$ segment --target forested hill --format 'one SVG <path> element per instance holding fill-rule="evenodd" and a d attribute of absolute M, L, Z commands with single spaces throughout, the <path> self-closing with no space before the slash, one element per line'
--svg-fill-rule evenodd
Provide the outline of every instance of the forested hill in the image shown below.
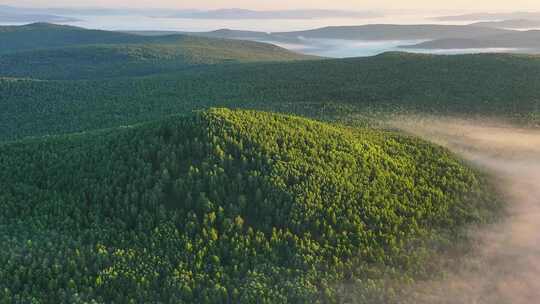
<path fill-rule="evenodd" d="M 282 61 L 307 59 L 316 57 L 298 54 L 270 44 L 245 41 L 197 37 L 182 35 L 171 35 L 156 37 L 147 37 L 125 33 L 85 29 L 81 28 L 43 23 L 38 23 L 22 26 L 0 26 L 0 76 L 59 78 L 73 79 L 78 78 L 100 78 L 109 76 L 136 76 L 152 71 L 173 70 L 190 65 L 246 61 Z"/>
<path fill-rule="evenodd" d="M 296 43 L 303 44 L 307 42 L 311 39 L 335 39 L 369 41 L 400 40 L 426 40 L 452 38 L 474 38 L 516 32 L 502 28 L 478 26 L 474 24 L 468 25 L 447 25 L 425 24 L 408 25 L 392 24 L 369 24 L 358 26 L 332 26 L 302 31 L 284 32 L 275 32 L 271 33 L 265 32 L 233 30 L 229 29 L 223 29 L 207 32 L 183 32 L 186 34 L 205 37 L 239 39 L 259 41 L 271 41 L 285 43 Z M 175 32 L 145 31 L 132 31 L 137 34 L 157 36 L 170 34 Z"/>
<path fill-rule="evenodd" d="M 258 112 L 216 110 L 137 126 L 73 135 L 30 140 L 0 145 L 0 243 L 0 299 L 7 303 L 320 303 L 341 303 L 353 297 L 361 303 L 374 302 L 366 295 L 384 287 L 377 282 L 388 277 L 406 280 L 431 273 L 430 257 L 454 242 L 464 224 L 485 222 L 498 206 L 482 179 L 443 149 L 418 140 L 395 134 L 333 126 L 298 118 Z M 349 295 L 344 285 L 359 294 Z"/>
<path fill-rule="evenodd" d="M 442 25 L 428 24 L 408 25 L 386 24 L 370 24 L 359 26 L 332 26 L 310 30 L 291 32 L 271 33 L 277 37 L 288 37 L 286 38 L 300 37 L 314 39 L 330 39 L 363 40 L 374 41 L 381 40 L 403 40 L 457 38 L 470 38 L 514 32 L 509 30 L 471 25 Z"/>
<path fill-rule="evenodd" d="M 540 58 L 534 56 L 495 54 L 448 56 L 421 55 L 401 53 L 388 53 L 376 57 L 335 60 L 305 61 L 282 63 L 256 63 L 212 66 L 149 77 L 87 81 L 39 81 L 28 79 L 0 79 L 0 140 L 83 131 L 131 124 L 159 118 L 172 113 L 182 113 L 211 106 L 247 107 L 299 113 L 305 115 L 324 113 L 325 104 L 334 107 L 347 106 L 363 112 L 369 110 L 397 112 L 413 112 L 468 115 L 490 115 L 540 123 Z"/>
<path fill-rule="evenodd" d="M 24 50 L 57 47 L 76 45 L 95 44 L 142 43 L 148 40 L 143 37 L 122 33 L 98 30 L 89 30 L 77 27 L 44 23 L 35 23 L 21 26 L 0 26 L 0 53 L 6 53 Z"/>
<path fill-rule="evenodd" d="M 519 51 L 531 54 L 536 54 L 540 53 L 540 31 L 536 30 L 530 30 L 528 31 L 519 31 L 510 33 L 495 35 L 484 36 L 475 38 L 470 38 L 438 39 L 413 45 L 402 46 L 403 48 L 418 49 L 451 49 L 492 48 L 505 48 L 511 51 L 517 52 Z"/>
<path fill-rule="evenodd" d="M 225 63 L 279 61 L 288 61 L 314 59 L 317 57 L 303 55 L 269 44 L 245 41 L 205 38 L 185 36 L 178 36 L 162 42 L 118 44 L 87 45 L 48 49 L 32 50 L 0 55 L 0 75 L 6 77 L 25 77 L 50 80 L 99 79 L 115 77 L 142 76 L 158 73 L 175 71 L 196 66 Z"/>

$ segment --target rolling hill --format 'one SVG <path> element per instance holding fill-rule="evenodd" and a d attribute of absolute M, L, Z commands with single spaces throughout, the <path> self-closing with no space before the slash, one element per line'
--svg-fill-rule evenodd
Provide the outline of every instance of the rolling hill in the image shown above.
<path fill-rule="evenodd" d="M 0 249 L 0 300 L 22 303 L 131 303 L 165 302 L 216 303 L 339 303 L 351 299 L 374 302 L 367 295 L 385 286 L 379 281 L 390 277 L 406 281 L 432 275 L 430 258 L 461 239 L 460 231 L 469 224 L 485 223 L 501 207 L 484 178 L 465 166 L 446 150 L 413 138 L 391 133 L 330 125 L 299 118 L 259 112 L 213 109 L 209 111 L 146 124 L 87 133 L 0 144 L 0 240 L 3 245 Z M 344 292 L 345 285 L 356 291 L 355 295 Z M 388 298 L 379 295 L 382 304 Z"/>
<path fill-rule="evenodd" d="M 308 43 L 310 39 L 335 39 L 348 40 L 371 41 L 406 40 L 423 40 L 440 39 L 457 37 L 461 38 L 482 37 L 488 35 L 493 35 L 513 32 L 509 30 L 469 25 L 404 25 L 382 24 L 370 24 L 372 25 L 352 26 L 333 26 L 303 31 L 266 33 L 260 32 L 250 32 L 230 30 L 224 29 L 216 31 L 199 33 L 185 33 L 192 35 L 217 38 L 224 38 L 254 40 L 259 41 L 273 41 L 285 43 Z"/>
<path fill-rule="evenodd" d="M 301 37 L 305 39 L 334 39 L 357 40 L 414 40 L 431 39 L 456 38 L 468 38 L 507 33 L 511 31 L 502 29 L 470 26 L 472 25 L 433 25 L 429 24 L 419 25 L 403 25 L 381 24 L 371 24 L 360 26 L 334 26 L 311 30 L 290 32 L 274 33 L 272 34 L 278 37 Z"/>
<path fill-rule="evenodd" d="M 540 20 L 516 19 L 509 19 L 511 20 L 494 21 L 490 21 L 478 22 L 471 25 L 477 26 L 488 27 L 502 28 L 509 29 L 520 29 L 535 28 L 540 27 Z"/>
<path fill-rule="evenodd" d="M 218 38 L 231 39 L 238 39 L 256 41 L 269 41 L 288 42 L 292 43 L 300 41 L 297 37 L 288 37 L 278 36 L 272 33 L 253 31 L 234 30 L 228 29 L 220 29 L 215 31 L 203 32 L 188 32 L 184 34 L 202 37 Z"/>
<path fill-rule="evenodd" d="M 440 16 L 433 19 L 443 21 L 461 21 L 484 20 L 490 20 L 494 21 L 503 20 L 519 19 L 538 20 L 540 19 L 540 12 L 532 12 L 518 11 L 516 12 L 507 12 L 491 13 L 487 12 L 483 13 L 473 13 L 460 15 Z"/>
<path fill-rule="evenodd" d="M 353 26 L 333 26 L 303 31 L 283 32 L 276 32 L 268 33 L 264 32 L 223 29 L 207 32 L 186 32 L 182 34 L 206 37 L 219 38 L 251 40 L 256 41 L 282 43 L 304 43 L 309 44 L 310 40 L 327 39 L 370 41 L 409 40 L 428 40 L 452 38 L 472 38 L 511 33 L 515 31 L 494 27 L 488 27 L 473 25 L 437 25 L 431 24 L 409 25 L 385 24 L 369 24 L 371 25 Z M 138 35 L 164 36 L 172 32 L 142 32 L 131 32 Z"/>
<path fill-rule="evenodd" d="M 134 43 L 142 43 L 148 40 L 143 37 L 123 33 L 95 30 L 89 30 L 81 28 L 47 23 L 34 23 L 21 26 L 0 26 L 0 53 L 6 53 L 27 50 L 59 47 L 92 44 L 111 44 Z"/>
<path fill-rule="evenodd" d="M 302 59 L 307 57 L 286 50 L 273 45 L 246 41 L 231 41 L 220 39 L 197 38 L 184 35 L 147 36 L 135 35 L 126 33 L 86 29 L 82 28 L 44 23 L 36 23 L 22 26 L 0 26 L 0 55 L 12 55 L 4 58 L 4 64 L 14 61 L 13 66 L 3 66 L 3 68 L 12 71 L 18 68 L 24 69 L 29 67 L 23 66 L 16 61 L 22 60 L 37 66 L 50 64 L 56 60 L 60 60 L 69 65 L 73 66 L 78 64 L 77 60 L 82 59 L 81 65 L 86 65 L 88 60 L 101 64 L 110 64 L 99 59 L 106 55 L 113 57 L 108 60 L 118 59 L 118 56 L 127 55 L 132 59 L 161 59 L 166 60 L 184 57 L 194 62 L 200 61 L 219 62 L 231 60 L 246 61 L 269 60 L 275 61 L 282 60 Z M 60 49 L 58 54 L 49 49 Z M 23 51 L 34 51 L 34 53 L 21 52 Z M 91 58 L 94 52 L 96 59 Z M 68 56 L 74 58 L 63 58 Z"/>
<path fill-rule="evenodd" d="M 0 76 L 5 77 L 49 79 L 55 80 L 68 79 L 98 79 L 128 76 L 141 76 L 164 72 L 175 71 L 196 66 L 223 63 L 262 61 L 286 61 L 312 59 L 317 57 L 298 54 L 270 44 L 247 41 L 207 38 L 182 35 L 169 35 L 157 37 L 146 37 L 123 33 L 89 30 L 80 28 L 40 23 L 15 27 L 0 27 L 0 37 L 6 38 L 0 42 Z M 39 39 L 33 38 L 40 35 Z"/>
<path fill-rule="evenodd" d="M 399 53 L 389 53 L 373 57 L 333 60 L 302 61 L 283 63 L 251 63 L 228 65 L 217 65 L 146 77 L 83 81 L 49 81 L 30 79 L 0 78 L 0 140 L 11 140 L 23 137 L 75 132 L 126 125 L 156 119 L 172 113 L 184 113 L 213 106 L 242 107 L 294 113 L 321 118 L 339 116 L 341 110 L 368 113 L 414 112 L 453 115 L 485 115 L 534 123 L 540 122 L 540 73 L 540 59 L 534 56 L 497 54 L 442 56 Z"/>
<path fill-rule="evenodd" d="M 492 35 L 475 38 L 465 38 L 439 39 L 412 45 L 403 46 L 403 48 L 418 49 L 457 49 L 480 48 L 503 48 L 514 49 L 518 51 L 530 53 L 536 53 L 540 52 L 540 30 L 531 30 L 529 31 L 518 31 L 510 33 L 498 35 Z"/>
<path fill-rule="evenodd" d="M 247 41 L 217 39 L 183 36 L 177 36 L 174 40 L 170 38 L 168 42 L 158 42 L 134 44 L 110 44 L 74 46 L 59 48 L 32 50 L 0 55 L 0 75 L 4 77 L 28 77 L 42 79 L 68 80 L 79 79 L 99 79 L 126 76 L 141 76 L 163 72 L 169 72 L 197 66 L 224 63 L 275 61 L 288 61 L 314 59 L 318 57 L 298 54 L 273 45 Z"/>

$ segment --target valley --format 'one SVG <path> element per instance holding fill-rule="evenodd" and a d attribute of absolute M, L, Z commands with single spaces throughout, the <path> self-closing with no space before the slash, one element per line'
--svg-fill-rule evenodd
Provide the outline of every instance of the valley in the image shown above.
<path fill-rule="evenodd" d="M 536 231 L 538 231 L 540 211 L 538 186 L 540 182 L 540 132 L 536 129 L 526 129 L 490 121 L 478 121 L 447 119 L 442 117 L 418 118 L 406 118 L 390 123 L 406 131 L 447 146 L 461 155 L 473 164 L 488 171 L 497 178 L 498 187 L 509 204 L 506 211 L 508 217 L 499 223 L 480 229 L 476 229 L 471 232 L 475 241 L 475 250 L 465 258 L 459 258 L 455 266 L 444 279 L 420 284 L 412 290 L 411 303 L 472 303 L 523 304 L 532 303 L 540 296 L 538 281 L 540 270 L 537 266 L 540 258 L 540 244 Z"/>

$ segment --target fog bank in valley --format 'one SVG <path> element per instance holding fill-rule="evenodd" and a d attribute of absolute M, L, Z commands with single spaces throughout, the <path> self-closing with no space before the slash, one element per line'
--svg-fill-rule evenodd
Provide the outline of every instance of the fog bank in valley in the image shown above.
<path fill-rule="evenodd" d="M 540 296 L 540 130 L 517 128 L 497 123 L 435 118 L 423 119 L 400 118 L 393 122 L 393 126 L 445 146 L 462 156 L 466 160 L 492 174 L 507 206 L 508 215 L 500 222 L 471 232 L 475 241 L 474 249 L 468 256 L 460 258 L 455 269 L 451 269 L 445 279 L 421 283 L 410 292 L 410 298 L 402 301 L 409 303 L 449 303 L 524 304 L 537 303 Z"/>

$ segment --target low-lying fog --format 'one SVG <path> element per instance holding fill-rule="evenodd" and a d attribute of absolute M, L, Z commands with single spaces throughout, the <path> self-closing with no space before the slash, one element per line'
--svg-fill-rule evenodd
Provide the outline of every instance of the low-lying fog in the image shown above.
<path fill-rule="evenodd" d="M 423 49 L 403 48 L 400 46 L 413 45 L 427 41 L 428 40 L 399 40 L 377 41 L 367 41 L 332 39 L 304 39 L 304 44 L 298 44 L 284 43 L 276 41 L 263 41 L 270 43 L 301 53 L 311 55 L 334 58 L 361 57 L 372 56 L 391 51 L 398 51 L 419 53 L 448 55 L 461 54 L 484 53 L 497 53 L 518 52 L 520 49 L 506 48 L 479 48 L 457 49 Z"/>
<path fill-rule="evenodd" d="M 477 166 L 489 171 L 496 177 L 499 190 L 508 204 L 508 216 L 500 223 L 472 232 L 476 241 L 474 251 L 468 256 L 459 261 L 459 266 L 452 270 L 446 279 L 438 281 L 421 283 L 412 290 L 410 303 L 425 303 L 524 304 L 539 303 L 540 299 L 540 130 L 517 128 L 497 123 L 435 118 L 425 119 L 414 119 L 406 118 L 392 124 L 403 130 L 446 146 Z"/>
<path fill-rule="evenodd" d="M 274 41 L 265 41 L 300 53 L 325 57 L 336 58 L 359 57 L 372 56 L 380 54 L 384 52 L 393 51 L 407 51 L 399 47 L 405 45 L 412 45 L 424 42 L 427 40 L 400 40 L 378 41 L 362 41 L 333 39 L 304 39 L 302 44 L 285 43 Z"/>

